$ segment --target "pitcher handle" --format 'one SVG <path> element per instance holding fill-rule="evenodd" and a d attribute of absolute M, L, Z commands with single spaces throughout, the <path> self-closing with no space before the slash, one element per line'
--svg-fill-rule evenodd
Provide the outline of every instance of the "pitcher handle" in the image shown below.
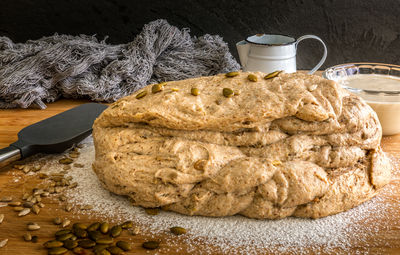
<path fill-rule="evenodd" d="M 325 61 L 327 56 L 327 48 L 325 44 L 320 37 L 313 35 L 305 35 L 298 38 L 296 44 L 296 49 L 297 51 L 297 46 L 300 41 L 307 39 L 314 39 L 318 40 L 322 44 L 324 48 L 324 52 L 322 57 L 318 64 L 312 69 L 310 70 L 308 74 L 312 74 L 320 68 Z"/>

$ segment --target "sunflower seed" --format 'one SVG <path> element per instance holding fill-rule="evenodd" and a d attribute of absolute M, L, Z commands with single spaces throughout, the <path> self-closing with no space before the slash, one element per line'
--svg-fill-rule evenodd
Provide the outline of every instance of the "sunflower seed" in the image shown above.
<path fill-rule="evenodd" d="M 25 207 L 16 206 L 18 207 L 13 207 L 13 210 L 17 212 L 19 212 L 25 209 L 23 208 Z"/>
<path fill-rule="evenodd" d="M 35 204 L 36 205 L 33 205 L 31 210 L 37 215 L 39 214 L 40 210 L 39 206 Z"/>
<path fill-rule="evenodd" d="M 32 237 L 30 233 L 26 233 L 23 235 L 23 239 L 26 241 L 31 241 L 32 239 Z"/>
<path fill-rule="evenodd" d="M 131 233 L 133 235 L 138 235 L 140 232 L 140 227 L 136 226 L 132 228 Z"/>
<path fill-rule="evenodd" d="M 22 203 L 18 201 L 14 201 L 16 202 L 9 202 L 8 205 L 12 207 L 21 206 Z"/>
<path fill-rule="evenodd" d="M 40 226 L 36 223 L 30 223 L 32 224 L 28 224 L 27 229 L 31 231 L 39 230 L 40 228 Z"/>
<path fill-rule="evenodd" d="M 22 200 L 25 200 L 30 196 L 29 193 L 24 193 L 22 197 Z"/>
<path fill-rule="evenodd" d="M 65 207 L 65 211 L 70 212 L 72 209 L 72 205 L 71 204 L 67 204 Z"/>
<path fill-rule="evenodd" d="M 24 216 L 30 213 L 31 211 L 31 209 L 29 208 L 24 208 L 23 210 L 18 213 L 18 215 L 19 217 Z"/>
<path fill-rule="evenodd" d="M 62 225 L 63 229 L 64 228 L 70 225 L 71 221 L 67 219 L 64 219 L 61 225 Z"/>
<path fill-rule="evenodd" d="M 13 168 L 20 170 L 22 170 L 25 165 L 20 164 L 16 164 L 12 166 L 14 167 Z"/>
<path fill-rule="evenodd" d="M 35 205 L 31 202 L 25 201 L 27 202 L 25 202 L 21 205 L 26 208 L 32 208 L 33 205 Z"/>
<path fill-rule="evenodd" d="M 43 208 L 45 205 L 43 203 L 39 202 L 37 205 L 41 208 Z"/>
<path fill-rule="evenodd" d="M 53 219 L 53 223 L 56 225 L 60 225 L 62 223 L 62 219 L 59 217 L 57 217 Z"/>
<path fill-rule="evenodd" d="M 0 241 L 0 248 L 4 247 L 7 243 L 8 241 L 8 239 L 3 239 L 1 240 Z"/>
<path fill-rule="evenodd" d="M 31 170 L 32 169 L 28 166 L 24 166 L 22 169 L 22 171 L 26 174 L 30 172 Z"/>
<path fill-rule="evenodd" d="M 3 222 L 4 218 L 4 214 L 0 214 L 0 224 Z"/>

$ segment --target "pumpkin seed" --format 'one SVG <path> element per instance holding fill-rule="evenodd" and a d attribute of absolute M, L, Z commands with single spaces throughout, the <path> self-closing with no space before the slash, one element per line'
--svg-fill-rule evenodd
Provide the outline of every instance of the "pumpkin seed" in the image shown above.
<path fill-rule="evenodd" d="M 63 158 L 58 161 L 60 164 L 68 165 L 74 162 L 73 161 L 71 158 L 64 157 L 66 158 Z"/>
<path fill-rule="evenodd" d="M 0 198 L 0 202 L 10 202 L 14 199 L 10 196 L 4 196 Z"/>
<path fill-rule="evenodd" d="M 33 203 L 31 202 L 25 201 L 27 202 L 25 202 L 21 205 L 26 208 L 32 208 L 33 207 Z"/>
<path fill-rule="evenodd" d="M 102 234 L 98 231 L 89 231 L 88 234 L 89 238 L 93 240 L 93 241 L 97 241 L 98 239 L 102 238 Z"/>
<path fill-rule="evenodd" d="M 72 165 L 75 167 L 78 168 L 82 168 L 85 166 L 82 164 L 76 163 Z"/>
<path fill-rule="evenodd" d="M 158 209 L 160 208 L 146 208 L 144 209 L 147 214 L 150 215 L 158 215 L 160 210 Z"/>
<path fill-rule="evenodd" d="M 62 223 L 62 219 L 59 217 L 57 217 L 53 219 L 53 223 L 56 225 L 60 225 Z"/>
<path fill-rule="evenodd" d="M 277 77 L 282 71 L 275 71 L 273 72 L 268 74 L 263 78 L 267 80 L 270 79 Z"/>
<path fill-rule="evenodd" d="M 9 201 L 8 206 L 14 207 L 19 206 L 21 206 L 22 203 L 18 201 L 14 201 L 16 202 L 10 202 Z"/>
<path fill-rule="evenodd" d="M 78 246 L 83 247 L 81 248 L 86 248 L 86 249 L 94 247 L 96 244 L 97 243 L 92 240 L 86 239 L 84 240 L 82 240 L 78 241 Z"/>
<path fill-rule="evenodd" d="M 234 77 L 239 75 L 239 72 L 235 71 L 231 72 L 229 72 L 225 74 L 225 77 L 230 78 Z"/>
<path fill-rule="evenodd" d="M 31 210 L 37 215 L 39 214 L 40 210 L 39 206 L 35 204 L 36 205 L 33 205 Z"/>
<path fill-rule="evenodd" d="M 19 212 L 18 215 L 19 217 L 24 216 L 30 213 L 31 211 L 31 209 L 29 208 L 25 208 Z"/>
<path fill-rule="evenodd" d="M 258 79 L 256 75 L 252 74 L 249 74 L 247 78 L 248 78 L 248 80 L 253 82 L 257 82 Z"/>
<path fill-rule="evenodd" d="M 103 249 L 93 249 L 93 251 L 95 254 L 96 255 L 110 255 L 111 253 L 107 250 L 105 248 Z"/>
<path fill-rule="evenodd" d="M 95 253 L 99 251 L 103 250 L 110 246 L 111 245 L 105 244 L 96 244 L 96 245 L 93 249 L 93 250 Z"/>
<path fill-rule="evenodd" d="M 41 208 L 43 208 L 45 205 L 43 203 L 40 202 L 36 204 Z"/>
<path fill-rule="evenodd" d="M 112 239 L 114 238 L 108 237 L 104 237 L 99 239 L 95 242 L 98 244 L 108 244 L 106 245 L 112 244 L 114 240 Z"/>
<path fill-rule="evenodd" d="M 229 88 L 223 88 L 223 91 L 222 92 L 224 97 L 229 98 L 233 96 L 234 94 L 233 90 Z"/>
<path fill-rule="evenodd" d="M 51 255 L 58 255 L 65 254 L 68 250 L 66 248 L 62 247 L 55 247 L 57 248 L 52 248 L 48 250 L 48 254 Z"/>
<path fill-rule="evenodd" d="M 31 223 L 33 224 L 28 224 L 27 229 L 31 231 L 39 230 L 40 228 L 40 226 L 36 223 Z"/>
<path fill-rule="evenodd" d="M 185 228 L 179 227 L 173 227 L 171 228 L 170 229 L 170 230 L 173 234 L 178 235 L 186 234 L 187 230 Z"/>
<path fill-rule="evenodd" d="M 110 230 L 110 236 L 112 237 L 116 237 L 120 236 L 120 235 L 122 231 L 122 230 L 121 226 L 117 225 L 115 226 L 113 226 Z"/>
<path fill-rule="evenodd" d="M 131 244 L 125 241 L 118 241 L 116 244 L 116 246 L 120 248 L 124 251 L 128 251 L 132 249 Z"/>
<path fill-rule="evenodd" d="M 55 238 L 59 241 L 63 241 L 62 242 L 72 238 L 74 235 L 71 233 L 65 233 L 67 234 L 59 235 Z"/>
<path fill-rule="evenodd" d="M 67 229 L 63 229 L 58 231 L 55 233 L 55 235 L 56 237 L 71 233 L 71 230 Z"/>
<path fill-rule="evenodd" d="M 71 221 L 67 219 L 65 219 L 61 222 L 63 223 L 61 224 L 63 228 L 64 228 L 70 225 Z"/>
<path fill-rule="evenodd" d="M 146 249 L 153 250 L 159 248 L 160 243 L 157 241 L 146 241 L 148 242 L 144 242 L 142 245 L 142 247 Z"/>
<path fill-rule="evenodd" d="M 1 240 L 0 241 L 0 248 L 4 247 L 7 243 L 8 241 L 8 239 L 3 239 Z"/>
<path fill-rule="evenodd" d="M 195 162 L 194 167 L 195 169 L 200 170 L 204 170 L 205 168 L 205 166 L 207 162 L 207 160 L 199 160 Z"/>
<path fill-rule="evenodd" d="M 13 211 L 17 212 L 21 212 L 20 211 L 24 210 L 24 207 L 18 206 L 17 207 L 13 207 Z"/>
<path fill-rule="evenodd" d="M 94 231 L 98 230 L 100 226 L 100 222 L 97 222 L 93 223 L 87 227 L 87 231 Z"/>
<path fill-rule="evenodd" d="M 28 242 L 29 241 L 33 240 L 32 239 L 32 237 L 30 233 L 26 233 L 23 235 L 23 239 Z"/>
<path fill-rule="evenodd" d="M 147 95 L 147 91 L 145 90 L 141 92 L 136 95 L 136 99 L 140 99 L 146 96 Z"/>
<path fill-rule="evenodd" d="M 74 248 L 73 248 L 72 252 L 75 254 L 82 255 L 86 255 L 90 253 L 86 252 L 88 251 L 80 247 L 76 247 Z"/>
<path fill-rule="evenodd" d="M 127 221 L 123 223 L 122 222 L 121 227 L 123 229 L 128 229 L 133 227 L 133 222 L 131 221 Z"/>
<path fill-rule="evenodd" d="M 114 246 L 110 246 L 112 247 L 105 248 L 113 255 L 119 255 L 123 254 L 123 250 L 121 248 Z"/>
<path fill-rule="evenodd" d="M 50 248 L 61 247 L 63 246 L 63 242 L 61 242 L 57 240 L 52 240 L 48 241 L 43 244 L 45 248 Z"/>
<path fill-rule="evenodd" d="M 69 239 L 70 240 L 65 240 L 63 246 L 68 249 L 70 250 L 78 246 L 78 241 Z"/>
<path fill-rule="evenodd" d="M 74 223 L 73 226 L 74 231 L 76 229 L 80 229 L 85 230 L 87 229 L 87 225 L 82 223 Z"/>
<path fill-rule="evenodd" d="M 191 88 L 191 94 L 194 96 L 198 96 L 199 94 L 199 89 L 194 87 L 195 88 Z"/>
<path fill-rule="evenodd" d="M 156 84 L 152 86 L 152 90 L 151 88 L 153 94 L 160 92 L 163 90 L 163 85 L 161 84 Z"/>
<path fill-rule="evenodd" d="M 34 235 L 36 236 L 32 236 L 32 238 L 31 242 L 36 243 L 38 242 L 38 236 Z"/>
<path fill-rule="evenodd" d="M 101 222 L 100 229 L 101 233 L 106 234 L 108 233 L 109 229 L 109 224 L 107 222 L 103 222 L 102 224 Z"/>
<path fill-rule="evenodd" d="M 86 238 L 88 234 L 87 233 L 85 230 L 77 228 L 78 229 L 74 229 L 74 234 L 79 238 Z"/>
<path fill-rule="evenodd" d="M 0 224 L 3 222 L 4 218 L 4 214 L 0 214 Z"/>
<path fill-rule="evenodd" d="M 179 90 L 178 88 L 171 88 L 171 91 L 176 92 L 180 91 Z"/>

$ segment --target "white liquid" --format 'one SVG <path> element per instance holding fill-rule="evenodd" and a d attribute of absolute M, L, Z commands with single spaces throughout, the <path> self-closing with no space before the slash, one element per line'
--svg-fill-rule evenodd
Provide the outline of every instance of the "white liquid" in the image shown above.
<path fill-rule="evenodd" d="M 383 135 L 392 135 L 400 133 L 400 95 L 389 96 L 381 94 L 373 95 L 363 92 L 357 94 L 366 100 L 366 101 L 377 114 L 383 129 Z M 344 80 L 342 84 L 349 87 L 377 91 L 400 91 L 400 78 L 386 75 L 364 74 L 350 76 Z"/>

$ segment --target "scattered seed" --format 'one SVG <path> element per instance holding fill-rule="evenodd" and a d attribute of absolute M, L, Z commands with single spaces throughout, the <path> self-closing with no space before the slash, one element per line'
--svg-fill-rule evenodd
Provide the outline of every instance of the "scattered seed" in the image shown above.
<path fill-rule="evenodd" d="M 63 228 L 64 228 L 70 225 L 71 221 L 67 219 L 65 219 L 61 222 L 63 223 L 61 224 Z"/>
<path fill-rule="evenodd" d="M 120 248 L 124 251 L 128 251 L 132 249 L 131 244 L 125 241 L 118 241 L 116 244 L 116 246 Z"/>
<path fill-rule="evenodd" d="M 229 98 L 233 96 L 234 94 L 233 90 L 229 88 L 223 88 L 223 91 L 222 92 L 224 97 Z"/>
<path fill-rule="evenodd" d="M 15 207 L 20 206 L 23 204 L 21 202 L 17 201 L 13 202 L 9 202 L 8 205 L 8 206 Z"/>
<path fill-rule="evenodd" d="M 8 241 L 8 239 L 3 239 L 1 240 L 0 241 L 0 248 L 4 247 L 7 243 Z"/>
<path fill-rule="evenodd" d="M 75 163 L 73 166 L 77 168 L 83 168 L 84 166 L 84 164 Z"/>
<path fill-rule="evenodd" d="M 17 207 L 13 207 L 13 210 L 17 212 L 19 212 L 25 209 L 23 208 L 25 207 L 18 206 Z"/>
<path fill-rule="evenodd" d="M 121 227 L 123 229 L 129 229 L 133 227 L 133 222 L 131 221 L 127 221 L 123 223 L 122 222 Z"/>
<path fill-rule="evenodd" d="M 139 226 L 135 226 L 135 228 L 134 226 L 131 232 L 132 235 L 138 235 L 140 232 L 140 227 Z"/>
<path fill-rule="evenodd" d="M 144 242 L 142 245 L 142 247 L 146 249 L 153 250 L 159 248 L 159 244 L 161 244 L 157 241 L 146 241 L 148 242 Z"/>
<path fill-rule="evenodd" d="M 123 254 L 123 250 L 120 248 L 115 246 L 111 246 L 107 248 L 106 247 L 107 251 L 108 251 L 113 255 L 119 255 Z"/>
<path fill-rule="evenodd" d="M 91 205 L 85 205 L 81 207 L 80 210 L 88 210 L 93 209 L 93 206 Z"/>
<path fill-rule="evenodd" d="M 235 71 L 231 72 L 229 72 L 225 74 L 225 77 L 230 78 L 234 77 L 239 75 L 239 72 Z"/>
<path fill-rule="evenodd" d="M 69 164 L 73 163 L 73 160 L 70 158 L 66 158 L 68 157 L 64 158 L 63 158 L 58 161 L 60 164 L 68 165 Z"/>
<path fill-rule="evenodd" d="M 38 236 L 34 235 L 36 236 L 32 236 L 31 242 L 36 243 L 38 242 Z"/>
<path fill-rule="evenodd" d="M 136 99 L 140 99 L 146 96 L 147 95 L 147 91 L 145 90 L 143 91 L 142 91 L 136 95 Z"/>
<path fill-rule="evenodd" d="M 109 224 L 107 222 L 103 222 L 102 224 L 101 222 L 100 229 L 101 233 L 106 234 L 108 233 L 109 229 Z"/>
<path fill-rule="evenodd" d="M 47 249 L 52 248 L 61 247 L 63 246 L 63 242 L 56 240 L 51 240 L 49 241 L 48 241 L 43 244 L 45 248 L 49 248 Z"/>
<path fill-rule="evenodd" d="M 28 224 L 27 228 L 29 229 L 27 230 L 33 231 L 41 229 L 40 228 L 40 226 L 36 223 L 30 223 L 32 224 Z"/>
<path fill-rule="evenodd" d="M 32 240 L 32 237 L 30 233 L 25 233 L 23 236 L 24 240 L 27 241 L 27 242 Z"/>
<path fill-rule="evenodd" d="M 122 230 L 121 226 L 117 225 L 115 226 L 113 226 L 110 230 L 110 236 L 115 238 L 116 237 L 120 236 L 120 235 L 122 231 Z"/>
<path fill-rule="evenodd" d="M 3 222 L 4 218 L 4 214 L 0 214 L 0 224 Z"/>
<path fill-rule="evenodd" d="M 93 223 L 87 227 L 87 231 L 96 231 L 98 230 L 100 226 L 100 222 L 97 222 Z"/>
<path fill-rule="evenodd" d="M 252 74 L 249 74 L 247 78 L 248 78 L 248 80 L 253 82 L 257 82 L 258 79 L 256 75 Z"/>
<path fill-rule="evenodd" d="M 29 208 L 24 208 L 23 210 L 18 213 L 18 215 L 19 217 L 24 216 L 30 213 L 31 211 L 31 209 Z"/>
<path fill-rule="evenodd" d="M 57 240 L 62 242 L 72 238 L 74 235 L 71 233 L 65 233 L 67 234 L 59 235 L 56 237 Z"/>
<path fill-rule="evenodd" d="M 52 248 L 48 250 L 48 254 L 51 255 L 59 255 L 64 254 L 69 250 L 63 247 L 55 247 L 57 248 Z"/>
<path fill-rule="evenodd" d="M 277 77 L 282 71 L 275 71 L 273 72 L 268 74 L 263 78 L 267 80 L 270 79 Z"/>
<path fill-rule="evenodd" d="M 154 85 L 153 85 L 151 89 L 153 94 L 160 92 L 163 90 L 163 84 L 156 84 Z"/>
<path fill-rule="evenodd" d="M 95 242 L 98 244 L 108 244 L 106 245 L 112 244 L 114 240 L 112 239 L 114 238 L 108 237 L 104 237 L 99 239 Z"/>
<path fill-rule="evenodd" d="M 64 247 L 70 250 L 78 246 L 78 241 L 74 240 L 69 240 L 71 239 L 64 241 Z"/>
<path fill-rule="evenodd" d="M 97 243 L 92 240 L 86 239 L 84 240 L 82 240 L 78 241 L 78 246 L 83 247 L 81 248 L 86 248 L 86 249 L 94 247 L 96 244 Z"/>
<path fill-rule="evenodd" d="M 65 211 L 70 212 L 72 209 L 72 205 L 71 204 L 67 204 L 65 207 Z"/>
<path fill-rule="evenodd" d="M 71 233 L 71 230 L 67 229 L 63 229 L 58 231 L 55 233 L 55 235 L 56 237 Z"/>
<path fill-rule="evenodd" d="M 159 208 L 146 208 L 144 209 L 147 214 L 150 215 L 155 215 L 159 214 L 159 210 L 160 212 Z"/>
<path fill-rule="evenodd" d="M 180 227 L 174 227 L 170 228 L 170 230 L 173 234 L 178 235 L 186 234 L 187 232 L 188 231 L 184 228 Z"/>
<path fill-rule="evenodd" d="M 62 223 L 62 219 L 59 217 L 57 217 L 53 219 L 53 223 L 56 225 L 60 225 Z"/>
<path fill-rule="evenodd" d="M 194 96 L 198 96 L 199 94 L 199 89 L 194 87 L 195 88 L 191 88 L 191 94 Z"/>
<path fill-rule="evenodd" d="M 10 202 L 14 199 L 10 196 L 3 196 L 0 200 L 0 202 Z"/>

